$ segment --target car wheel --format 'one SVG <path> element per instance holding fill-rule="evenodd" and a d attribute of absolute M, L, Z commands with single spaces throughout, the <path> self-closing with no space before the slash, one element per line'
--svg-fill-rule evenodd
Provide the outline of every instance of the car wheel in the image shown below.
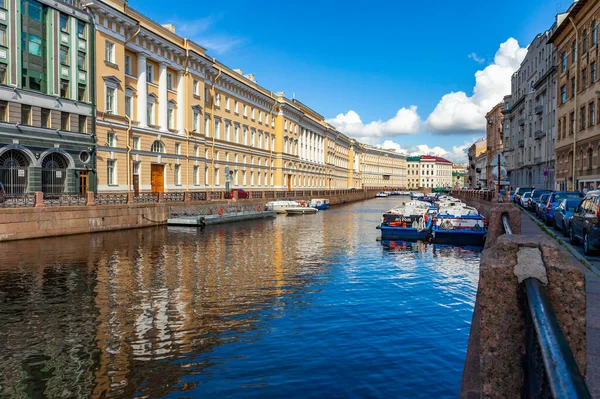
<path fill-rule="evenodd" d="M 584 234 L 583 245 L 583 250 L 584 254 L 588 256 L 593 254 L 593 250 L 592 250 L 589 242 L 589 238 L 587 233 Z"/>
<path fill-rule="evenodd" d="M 569 232 L 569 240 L 570 244 L 575 245 L 577 244 L 577 240 L 574 235 L 573 231 L 573 227 L 571 226 L 570 225 Z"/>

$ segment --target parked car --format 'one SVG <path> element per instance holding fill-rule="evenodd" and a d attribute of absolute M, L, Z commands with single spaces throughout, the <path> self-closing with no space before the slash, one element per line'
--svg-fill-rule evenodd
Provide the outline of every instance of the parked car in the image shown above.
<path fill-rule="evenodd" d="M 525 208 L 527 207 L 528 202 L 531 195 L 531 192 L 525 192 L 521 195 L 520 200 L 520 205 Z"/>
<path fill-rule="evenodd" d="M 535 204 L 535 209 L 536 217 L 540 218 L 541 220 L 541 214 L 545 211 L 542 209 L 546 206 L 550 193 L 545 193 L 540 196 L 538 200 Z"/>
<path fill-rule="evenodd" d="M 564 191 L 560 192 L 553 192 L 547 200 L 545 212 L 543 213 L 541 218 L 544 223 L 549 226 L 553 224 L 554 214 L 554 209 L 565 199 L 579 199 L 583 197 L 582 193 L 575 191 Z"/>
<path fill-rule="evenodd" d="M 4 203 L 6 200 L 6 192 L 4 187 L 1 181 L 0 183 L 0 203 Z"/>
<path fill-rule="evenodd" d="M 571 244 L 583 243 L 584 255 L 590 255 L 600 247 L 600 220 L 598 215 L 600 203 L 600 194 L 585 195 L 586 196 L 574 211 L 572 218 L 569 224 L 569 236 Z"/>
<path fill-rule="evenodd" d="M 555 230 L 562 230 L 564 237 L 568 236 L 569 232 L 569 223 L 574 211 L 577 207 L 581 203 L 582 199 L 578 198 L 563 199 L 553 212 L 553 226 Z"/>
<path fill-rule="evenodd" d="M 542 194 L 546 194 L 551 192 L 551 190 L 537 189 L 536 189 L 532 191 L 532 192 L 526 207 L 528 209 L 531 211 L 536 212 L 537 208 L 537 202 L 539 201 L 540 197 Z"/>
<path fill-rule="evenodd" d="M 525 192 L 529 192 L 533 191 L 533 188 L 531 187 L 518 187 L 515 191 L 514 198 L 514 202 L 517 204 L 521 204 L 521 200 L 520 202 L 522 196 Z"/>

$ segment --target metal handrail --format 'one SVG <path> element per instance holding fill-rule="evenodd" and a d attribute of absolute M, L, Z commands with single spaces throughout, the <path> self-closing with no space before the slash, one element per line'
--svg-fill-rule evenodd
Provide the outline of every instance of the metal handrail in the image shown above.
<path fill-rule="evenodd" d="M 572 351 L 551 306 L 544 288 L 539 280 L 535 278 L 529 278 L 524 281 L 530 320 L 535 328 L 537 340 L 537 345 L 528 345 L 528 357 L 532 358 L 536 354 L 529 353 L 529 349 L 535 351 L 538 346 L 544 366 L 543 384 L 547 384 L 548 386 L 539 386 L 535 380 L 540 375 L 535 375 L 535 360 L 531 359 L 527 362 L 528 367 L 527 374 L 529 380 L 526 384 L 527 388 L 527 396 L 535 398 L 541 397 L 540 392 L 545 392 L 549 388 L 554 398 L 592 398 L 584 378 L 579 369 Z M 513 235 L 507 215 L 503 213 L 502 218 L 505 234 Z"/>

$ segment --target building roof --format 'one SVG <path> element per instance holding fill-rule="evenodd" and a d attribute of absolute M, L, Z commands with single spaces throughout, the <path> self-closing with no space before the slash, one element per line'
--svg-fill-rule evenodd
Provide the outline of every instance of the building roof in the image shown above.
<path fill-rule="evenodd" d="M 453 163 L 441 157 L 436 156 L 424 155 L 425 156 L 421 156 L 421 160 L 424 161 L 433 161 L 437 163 L 446 163 L 451 164 Z"/>
<path fill-rule="evenodd" d="M 417 156 L 409 156 L 411 157 L 407 157 L 407 162 L 419 162 L 421 159 L 421 157 Z"/>
<path fill-rule="evenodd" d="M 548 40 L 550 43 L 554 43 L 558 36 L 564 31 L 566 27 L 570 25 L 570 21 L 568 20 L 568 16 L 575 17 L 580 10 L 587 4 L 588 0 L 575 0 L 566 12 L 567 16 L 559 23 L 556 29 L 549 38 Z"/>

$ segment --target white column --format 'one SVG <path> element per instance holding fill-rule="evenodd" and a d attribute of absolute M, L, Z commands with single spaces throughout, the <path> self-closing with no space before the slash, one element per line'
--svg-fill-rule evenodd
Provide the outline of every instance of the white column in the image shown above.
<path fill-rule="evenodd" d="M 168 102 L 167 77 L 167 67 L 165 63 L 160 63 L 159 68 L 159 105 L 158 103 L 159 111 L 159 124 L 160 130 L 164 131 L 168 130 L 167 116 Z"/>
<path fill-rule="evenodd" d="M 185 102 L 184 83 L 184 78 L 183 71 L 178 71 L 177 77 L 178 75 L 177 100 L 177 121 L 178 130 L 179 134 L 184 135 L 185 133 L 184 129 L 185 127 L 185 111 L 184 107 Z"/>
<path fill-rule="evenodd" d="M 147 127 L 148 122 L 147 119 L 147 75 L 146 56 L 140 52 L 137 56 L 137 70 L 138 74 L 137 89 L 137 118 L 141 127 Z"/>

